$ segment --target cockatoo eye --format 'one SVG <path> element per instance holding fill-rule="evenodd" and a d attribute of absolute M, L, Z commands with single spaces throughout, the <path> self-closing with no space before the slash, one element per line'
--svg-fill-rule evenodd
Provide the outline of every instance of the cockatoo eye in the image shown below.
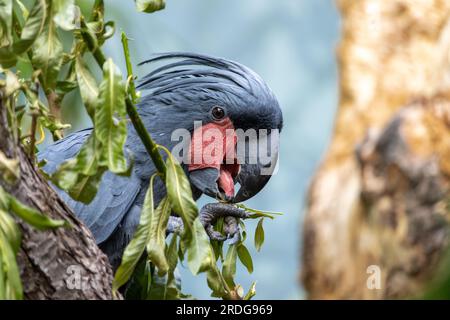
<path fill-rule="evenodd" d="M 220 120 L 224 118 L 225 116 L 225 110 L 222 108 L 218 106 L 216 106 L 211 109 L 211 113 L 212 117 L 216 120 Z"/>

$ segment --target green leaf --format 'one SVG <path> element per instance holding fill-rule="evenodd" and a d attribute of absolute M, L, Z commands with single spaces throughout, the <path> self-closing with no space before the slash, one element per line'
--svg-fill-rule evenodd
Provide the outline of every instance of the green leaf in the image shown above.
<path fill-rule="evenodd" d="M 25 19 L 27 19 L 29 15 L 29 11 L 26 7 L 21 0 L 17 0 L 14 2 L 16 2 L 20 9 L 22 13 L 22 17 Z"/>
<path fill-rule="evenodd" d="M 2 254 L 0 254 L 0 300 L 6 300 L 6 275 L 6 271 L 3 266 L 4 266 Z M 0 252 L 2 251 L 1 246 L 3 245 L 0 241 Z"/>
<path fill-rule="evenodd" d="M 3 233 L 10 244 L 14 251 L 14 252 L 18 252 L 19 248 L 20 248 L 21 238 L 21 232 L 13 218 L 7 212 L 0 209 L 0 232 L 4 232 Z"/>
<path fill-rule="evenodd" d="M 168 152 L 168 155 L 166 163 L 166 182 L 167 194 L 172 205 L 172 210 L 182 218 L 184 225 L 185 235 L 188 239 L 192 232 L 194 221 L 198 215 L 198 210 L 195 202 L 192 197 L 192 193 L 190 183 L 178 161 Z"/>
<path fill-rule="evenodd" d="M 83 40 L 91 52 L 94 52 L 99 46 L 97 35 L 97 33 L 100 34 L 103 29 L 103 22 L 99 21 L 94 21 L 86 23 L 83 20 L 81 23 L 81 27 L 80 32 L 83 39 Z"/>
<path fill-rule="evenodd" d="M 167 274 L 162 277 L 155 274 L 152 279 L 152 285 L 150 290 L 149 299 L 154 300 L 176 300 L 180 299 L 180 289 L 177 285 L 176 280 L 173 274 Z"/>
<path fill-rule="evenodd" d="M 153 194 L 153 184 L 155 176 L 154 174 L 151 178 L 144 202 L 143 208 L 141 214 L 139 224 L 133 237 L 125 249 L 122 258 L 121 264 L 115 274 L 112 286 L 113 292 L 117 292 L 117 290 L 129 280 L 139 260 L 144 252 L 147 243 L 149 239 L 151 224 L 151 219 L 154 211 Z"/>
<path fill-rule="evenodd" d="M 260 250 L 264 242 L 264 235 L 263 222 L 264 218 L 261 218 L 258 223 L 255 232 L 255 236 L 254 240 L 255 244 L 255 247 L 257 251 L 261 251 Z"/>
<path fill-rule="evenodd" d="M 97 193 L 99 184 L 100 184 L 103 173 L 106 171 L 104 167 L 98 167 L 96 174 L 91 175 L 79 174 L 75 184 L 68 190 L 68 192 L 72 199 L 83 202 L 83 203 L 87 204 L 93 201 Z"/>
<path fill-rule="evenodd" d="M 12 43 L 13 39 L 12 34 L 12 22 L 13 4 L 13 0 L 0 0 L 0 63 L 2 67 L 7 68 L 13 67 L 17 61 L 17 57 L 12 50 Z"/>
<path fill-rule="evenodd" d="M 48 6 L 46 22 L 43 30 L 32 46 L 33 50 L 32 62 L 35 68 L 40 69 L 42 73 L 44 91 L 47 91 L 55 89 L 59 72 L 63 61 L 63 46 L 58 36 L 50 4 Z"/>
<path fill-rule="evenodd" d="M 94 21 L 103 21 L 105 10 L 104 2 L 103 0 L 99 0 L 94 2 L 94 5 L 92 9 L 92 16 L 91 20 Z"/>
<path fill-rule="evenodd" d="M 12 95 L 16 92 L 21 88 L 21 84 L 17 76 L 17 74 L 8 70 L 5 70 L 6 79 L 6 89 L 5 87 L 4 93 L 5 97 L 8 97 Z"/>
<path fill-rule="evenodd" d="M 52 174 L 51 181 L 64 190 L 75 200 L 85 203 L 90 203 L 95 197 L 102 175 L 105 171 L 105 167 L 99 167 L 98 158 L 101 151 L 101 147 L 94 134 L 91 134 L 75 158 L 65 161 L 58 167 L 57 171 Z"/>
<path fill-rule="evenodd" d="M 236 285 L 234 281 L 234 277 L 236 273 L 236 269 L 237 249 L 237 244 L 234 244 L 229 246 L 225 260 L 223 264 L 222 270 L 222 274 L 225 280 L 229 287 L 234 288 Z"/>
<path fill-rule="evenodd" d="M 0 177 L 6 182 L 10 184 L 13 184 L 19 178 L 20 174 L 19 167 L 19 163 L 18 159 L 11 159 L 7 158 L 5 154 L 0 150 Z"/>
<path fill-rule="evenodd" d="M 148 297 L 151 289 L 152 279 L 152 267 L 151 262 L 147 259 L 141 258 L 138 263 L 127 285 L 126 290 L 124 296 L 126 300 L 146 300 Z"/>
<path fill-rule="evenodd" d="M 0 48 L 0 65 L 4 68 L 9 68 L 14 67 L 17 61 L 17 56 L 11 51 L 9 47 L 3 47 L 5 48 Z"/>
<path fill-rule="evenodd" d="M 208 270 L 215 261 L 213 254 L 212 248 L 210 244 L 209 238 L 199 218 L 195 218 L 193 225 L 193 231 L 190 238 L 187 239 L 187 263 L 189 268 L 191 272 L 195 275 L 201 272 Z"/>
<path fill-rule="evenodd" d="M 13 4 L 13 0 L 0 0 L 0 48 L 10 46 L 12 43 L 12 20 Z"/>
<path fill-rule="evenodd" d="M 215 262 L 207 272 L 207 281 L 208 287 L 212 290 L 212 294 L 210 294 L 214 297 L 224 297 L 228 295 L 229 294 L 229 290 L 219 270 L 215 264 Z"/>
<path fill-rule="evenodd" d="M 169 268 L 169 272 L 173 272 L 175 269 L 177 265 L 178 259 L 178 252 L 177 241 L 178 237 L 177 234 L 173 234 L 169 245 L 166 249 L 165 255 L 166 255 L 167 260 Z"/>
<path fill-rule="evenodd" d="M 58 26 L 64 30 L 68 31 L 73 30 L 76 26 L 75 21 L 77 17 L 77 8 L 74 0 L 53 0 L 53 7 L 54 17 L 53 19 L 57 26 Z"/>
<path fill-rule="evenodd" d="M 166 241 L 165 243 L 167 225 L 171 211 L 170 203 L 166 197 L 159 204 L 157 209 L 152 213 L 149 240 L 147 244 L 147 249 L 148 257 L 157 268 L 160 276 L 166 274 L 169 269 L 168 262 L 166 258 L 165 251 Z"/>
<path fill-rule="evenodd" d="M 184 241 L 181 241 L 180 240 L 179 245 L 178 254 L 179 260 L 182 264 L 184 261 L 186 249 L 185 246 L 186 246 Z"/>
<path fill-rule="evenodd" d="M 236 207 L 243 209 L 246 211 L 254 213 L 247 218 L 250 219 L 257 219 L 263 217 L 274 219 L 274 215 L 283 215 L 283 213 L 281 212 L 264 211 L 250 208 L 241 203 L 237 204 L 236 203 Z"/>
<path fill-rule="evenodd" d="M 177 249 L 178 238 L 177 234 L 173 234 L 169 246 L 166 247 L 165 254 L 168 264 L 168 273 L 163 277 L 156 274 L 153 277 L 153 281 L 148 298 L 151 299 L 176 300 L 180 299 L 182 295 L 180 291 L 181 289 L 176 280 L 175 275 L 175 270 L 177 265 L 178 259 L 178 247 Z"/>
<path fill-rule="evenodd" d="M 69 224 L 62 220 L 58 220 L 52 219 L 42 214 L 38 211 L 22 203 L 14 197 L 10 196 L 10 209 L 19 217 L 26 222 L 34 227 L 39 230 L 45 230 L 51 228 L 57 228 L 62 226 L 66 226 Z"/>
<path fill-rule="evenodd" d="M 239 222 L 240 227 L 241 231 L 241 238 L 240 243 L 244 243 L 245 242 L 247 238 L 247 234 L 246 227 L 243 221 L 243 220 L 240 219 Z"/>
<path fill-rule="evenodd" d="M 10 208 L 14 210 L 16 199 L 10 195 L 0 186 L 0 299 L 22 299 L 22 286 L 19 271 L 16 260 L 16 255 L 20 248 L 21 234 L 19 229 L 15 221 L 7 212 Z"/>
<path fill-rule="evenodd" d="M 63 80 L 65 81 L 57 81 L 56 92 L 61 95 L 63 96 L 63 95 L 68 93 L 80 86 L 79 85 L 77 81 Z"/>
<path fill-rule="evenodd" d="M 165 252 L 169 266 L 169 270 L 167 274 L 163 277 L 155 275 L 150 292 L 149 299 L 177 300 L 180 299 L 181 295 L 180 288 L 177 284 L 174 273 L 177 263 L 178 258 L 177 239 L 178 238 L 175 233 L 172 238 L 168 247 L 166 247 L 166 252 Z"/>
<path fill-rule="evenodd" d="M 135 0 L 137 10 L 141 12 L 151 13 L 165 8 L 165 0 Z"/>
<path fill-rule="evenodd" d="M 243 300 L 249 300 L 256 295 L 256 282 L 257 281 L 253 282 L 249 290 L 245 296 L 244 296 Z"/>
<path fill-rule="evenodd" d="M 45 24 L 46 18 L 46 5 L 45 0 L 37 0 L 31 10 L 28 16 L 22 31 L 20 39 L 14 43 L 13 47 L 13 51 L 18 55 L 22 53 L 27 51 L 33 44 L 43 30 Z"/>
<path fill-rule="evenodd" d="M 93 76 L 84 64 L 81 56 L 78 56 L 75 61 L 75 66 L 76 74 L 81 96 L 84 104 L 88 113 L 93 120 L 95 116 L 95 110 L 99 102 L 99 90 L 95 79 Z"/>
<path fill-rule="evenodd" d="M 241 244 L 237 246 L 237 252 L 239 259 L 243 265 L 247 268 L 248 272 L 251 273 L 253 272 L 253 263 L 252 258 L 248 250 L 245 245 Z"/>
<path fill-rule="evenodd" d="M 19 217 L 26 222 L 34 227 L 39 230 L 45 230 L 51 228 L 55 228 L 68 225 L 68 223 L 62 220 L 58 220 L 52 219 L 42 214 L 38 211 L 22 203 L 17 199 L 13 196 L 9 194 L 0 186 L 0 209 L 3 209 L 5 211 L 12 211 Z M 10 239 L 14 238 L 5 232 L 5 236 Z M 10 229 L 15 227 L 8 227 L 9 231 Z"/>
<path fill-rule="evenodd" d="M 95 114 L 95 133 L 98 139 L 102 142 L 104 150 L 104 160 L 110 171 L 117 173 L 122 173 L 127 171 L 127 164 L 124 152 L 124 148 L 127 132 L 126 126 L 125 87 L 118 69 L 114 64 L 112 59 L 108 59 L 103 66 L 103 80 L 100 85 L 100 103 L 97 108 Z"/>
<path fill-rule="evenodd" d="M 212 249 L 213 247 L 214 254 L 216 258 L 216 262 L 220 257 L 221 261 L 223 261 L 223 246 L 224 242 L 222 241 L 218 241 L 212 240 L 211 243 Z M 214 230 L 215 230 L 223 234 L 223 229 L 224 221 L 223 217 L 219 217 L 214 225 Z"/>
<path fill-rule="evenodd" d="M 2 186 L 0 186 L 0 209 L 2 209 L 6 211 L 9 211 L 10 206 L 10 202 L 11 196 L 4 190 Z"/>
<path fill-rule="evenodd" d="M 23 298 L 23 293 L 19 270 L 16 259 L 16 254 L 4 233 L 0 229 L 0 296 L 4 299 L 12 299 L 19 300 Z"/>

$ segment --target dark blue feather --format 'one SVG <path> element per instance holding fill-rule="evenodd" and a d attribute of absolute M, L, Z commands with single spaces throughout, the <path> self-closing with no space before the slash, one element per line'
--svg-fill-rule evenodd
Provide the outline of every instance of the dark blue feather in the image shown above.
<path fill-rule="evenodd" d="M 102 243 L 111 235 L 133 204 L 136 197 L 140 190 L 140 180 L 134 174 L 130 177 L 122 177 L 107 171 L 103 176 L 96 196 L 92 202 L 88 204 L 84 204 L 74 200 L 64 191 L 53 185 L 53 187 L 59 195 L 92 232 L 97 242 Z M 45 172 L 50 174 L 54 172 L 60 164 L 76 155 L 83 144 L 91 133 L 93 129 L 86 129 L 69 135 L 63 139 L 57 142 L 38 154 L 38 161 L 46 160 L 47 162 L 43 169 Z"/>

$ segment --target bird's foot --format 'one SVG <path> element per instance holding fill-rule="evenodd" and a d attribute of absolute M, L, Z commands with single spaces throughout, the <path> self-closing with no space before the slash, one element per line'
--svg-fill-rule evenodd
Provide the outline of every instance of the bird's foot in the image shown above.
<path fill-rule="evenodd" d="M 171 233 L 175 233 L 182 234 L 184 230 L 184 226 L 181 217 L 175 216 L 170 216 L 169 219 L 167 226 L 166 232 L 166 236 L 167 235 Z"/>
<path fill-rule="evenodd" d="M 204 205 L 200 211 L 200 220 L 211 240 L 224 241 L 228 239 L 232 239 L 232 243 L 238 242 L 240 238 L 240 233 L 238 219 L 244 219 L 249 217 L 249 213 L 230 204 L 222 203 L 211 203 Z M 224 225 L 223 230 L 225 235 L 214 229 L 214 224 L 220 217 L 224 217 Z"/>
<path fill-rule="evenodd" d="M 238 219 L 244 219 L 249 217 L 249 213 L 230 204 L 222 203 L 211 203 L 204 205 L 200 211 L 200 220 L 211 240 L 224 241 L 228 239 L 232 239 L 232 243 L 238 242 L 240 238 L 240 232 Z M 184 229 L 183 222 L 180 217 L 170 216 L 167 227 L 167 233 L 182 233 Z M 220 217 L 224 218 L 223 234 L 216 230 L 214 230 L 214 224 Z"/>

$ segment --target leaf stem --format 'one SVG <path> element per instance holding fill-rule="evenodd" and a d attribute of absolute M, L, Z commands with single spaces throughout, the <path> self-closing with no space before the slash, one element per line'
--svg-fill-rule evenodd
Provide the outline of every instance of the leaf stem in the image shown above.
<path fill-rule="evenodd" d="M 129 88 L 128 88 L 130 95 L 131 95 L 133 104 L 136 104 L 138 101 L 138 96 L 136 92 L 136 88 L 135 86 L 133 73 L 128 43 L 128 39 L 125 33 L 123 32 L 122 31 L 121 38 L 125 58 L 127 73 L 127 75 L 130 80 L 129 81 Z"/>
<path fill-rule="evenodd" d="M 38 76 L 39 85 L 41 85 L 47 100 L 48 105 L 50 110 L 50 114 L 54 116 L 57 120 L 61 121 L 61 98 L 55 91 L 45 88 L 42 74 L 41 72 Z M 22 32 L 22 27 L 20 24 L 17 14 L 13 10 L 13 21 L 15 22 L 16 32 L 19 38 Z M 56 130 L 52 133 L 53 139 L 55 142 L 63 138 L 63 130 Z M 27 56 L 30 62 L 32 61 L 32 57 L 31 50 L 27 50 Z M 32 70 L 37 71 L 34 69 L 34 65 Z M 33 152 L 34 148 L 30 151 Z"/>
<path fill-rule="evenodd" d="M 81 35 L 89 50 L 93 55 L 98 65 L 99 65 L 101 69 L 106 61 L 106 60 L 105 56 L 98 46 L 94 43 L 93 39 L 90 36 L 90 35 L 84 30 L 88 28 L 83 18 L 80 19 L 81 31 Z"/>
<path fill-rule="evenodd" d="M 35 153 L 36 139 L 35 134 L 36 136 L 37 123 L 37 119 L 38 115 L 37 112 L 33 111 L 31 116 L 32 118 L 32 120 L 30 130 L 30 143 L 29 156 L 34 162 L 35 157 Z"/>
<path fill-rule="evenodd" d="M 158 146 L 152 139 L 144 125 L 133 103 L 128 96 L 126 99 L 126 107 L 128 115 L 133 124 L 134 127 L 145 147 L 148 153 L 152 159 L 159 174 L 164 181 L 165 177 L 166 167 L 158 148 Z"/>
<path fill-rule="evenodd" d="M 147 152 L 151 158 L 154 163 L 158 173 L 164 181 L 165 177 L 166 168 L 162 157 L 158 150 L 158 146 L 151 137 L 148 132 L 141 118 L 138 113 L 134 103 L 130 98 L 131 97 L 126 97 L 126 110 L 129 117 L 134 127 L 146 149 Z M 81 34 L 89 49 L 92 53 L 96 61 L 101 69 L 106 60 L 105 56 L 99 47 L 95 47 L 92 40 L 87 33 L 82 30 L 87 27 L 83 20 L 81 22 L 82 29 Z"/>

